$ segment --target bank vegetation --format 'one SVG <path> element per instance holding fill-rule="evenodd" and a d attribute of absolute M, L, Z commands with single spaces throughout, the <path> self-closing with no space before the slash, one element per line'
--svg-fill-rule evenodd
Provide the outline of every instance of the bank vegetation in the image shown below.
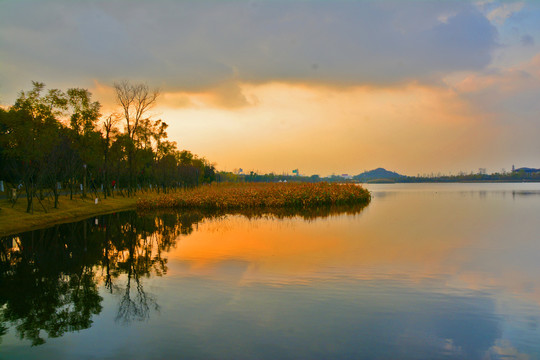
<path fill-rule="evenodd" d="M 326 206 L 361 204 L 366 204 L 370 202 L 371 198 L 369 191 L 355 184 L 334 184 L 321 182 L 319 183 L 227 183 L 207 185 L 170 194 L 164 194 L 151 198 L 142 198 L 137 201 L 137 210 L 164 209 L 195 209 L 218 210 L 267 209 L 286 208 L 310 208 Z"/>

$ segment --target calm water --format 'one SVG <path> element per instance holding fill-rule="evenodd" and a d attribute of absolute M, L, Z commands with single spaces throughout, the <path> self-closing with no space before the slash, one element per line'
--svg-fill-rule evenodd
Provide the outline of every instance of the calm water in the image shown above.
<path fill-rule="evenodd" d="M 131 212 L 104 216 L 2 239 L 0 279 L 0 358 L 64 358 L 99 359 L 103 358 L 286 359 L 540 359 L 540 184 L 398 184 L 368 186 L 374 198 L 366 209 L 327 209 L 311 214 L 279 214 L 272 216 L 208 216 L 204 214 L 157 214 L 139 216 Z"/>

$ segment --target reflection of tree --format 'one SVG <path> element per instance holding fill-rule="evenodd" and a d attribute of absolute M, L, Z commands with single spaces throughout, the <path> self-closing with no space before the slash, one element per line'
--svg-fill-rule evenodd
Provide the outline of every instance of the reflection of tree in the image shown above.
<path fill-rule="evenodd" d="M 2 323 L 0 323 L 0 345 L 2 341 L 2 336 L 6 334 L 8 329 L 3 322 L 5 321 L 2 319 L 0 319 L 1 322 L 2 320 Z"/>
<path fill-rule="evenodd" d="M 166 217 L 154 216 L 138 217 L 135 213 L 116 214 L 102 219 L 102 231 L 104 235 L 103 254 L 101 262 L 104 281 L 106 289 L 112 293 L 122 293 L 122 299 L 119 305 L 117 320 L 126 323 L 136 320 L 148 319 L 151 309 L 158 310 L 159 308 L 154 296 L 145 292 L 142 278 L 154 275 L 161 276 L 167 272 L 167 260 L 162 254 L 168 252 L 180 234 L 180 227 L 177 217 Z M 125 274 L 125 286 L 118 285 L 118 279 L 124 280 Z"/>
<path fill-rule="evenodd" d="M 151 214 L 158 214 L 157 216 L 162 219 L 169 219 L 169 223 L 176 223 L 180 225 L 180 233 L 184 235 L 190 235 L 194 230 L 193 226 L 195 226 L 206 218 L 212 219 L 222 217 L 229 215 L 241 215 L 250 219 L 255 218 L 269 217 L 281 219 L 295 217 L 299 217 L 305 220 L 311 220 L 346 214 L 347 215 L 359 215 L 368 204 L 353 204 L 351 205 L 339 205 L 321 206 L 303 209 L 293 208 L 269 208 L 253 209 L 255 208 L 236 210 L 205 210 L 205 209 L 191 210 L 180 214 L 173 210 L 159 210 L 156 212 L 148 212 L 144 211 L 140 213 L 140 216 L 148 216 Z"/>
<path fill-rule="evenodd" d="M 1 238 L 0 251 L 0 338 L 10 326 L 15 328 L 21 339 L 30 339 L 33 345 L 45 343 L 43 336 L 58 337 L 65 333 L 89 328 L 92 323 L 92 316 L 100 313 L 102 299 L 98 291 L 98 285 L 101 280 L 108 291 L 123 294 L 117 318 L 125 322 L 148 319 L 151 310 L 159 309 L 156 299 L 144 291 L 142 279 L 153 275 L 161 276 L 167 272 L 167 260 L 163 254 L 169 251 L 182 231 L 178 215 L 138 217 L 134 212 L 106 215 L 76 223 L 59 225 L 47 229 Z"/>
<path fill-rule="evenodd" d="M 50 337 L 58 337 L 67 332 L 85 329 L 91 326 L 91 316 L 101 312 L 101 301 L 94 278 L 94 272 L 91 265 L 92 256 L 85 247 L 85 240 L 83 236 L 73 237 L 68 241 L 63 241 L 70 232 L 80 234 L 80 225 L 72 224 L 63 232 L 59 232 L 57 227 L 45 230 L 26 233 L 16 237 L 2 241 L 1 255 L 2 269 L 0 287 L 0 302 L 3 306 L 1 319 L 14 325 L 21 339 L 25 338 L 31 340 L 33 346 L 46 342 L 39 334 L 43 331 Z M 16 241 L 16 249 L 5 246 L 9 240 Z"/>
<path fill-rule="evenodd" d="M 351 205 L 336 205 L 312 207 L 304 209 L 284 208 L 253 210 L 242 211 L 238 213 L 250 218 L 267 217 L 283 218 L 299 217 L 305 220 L 311 220 L 346 214 L 347 215 L 356 215 L 361 213 L 368 204 L 353 204 Z"/>
<path fill-rule="evenodd" d="M 142 321 L 143 320 L 148 320 L 151 308 L 155 310 L 159 310 L 159 306 L 156 301 L 154 296 L 145 292 L 139 276 L 130 272 L 128 275 L 124 294 L 120 302 L 116 320 L 128 324 L 134 320 Z M 135 281 L 136 289 L 134 292 L 134 296 L 132 293 L 132 281 Z"/>
<path fill-rule="evenodd" d="M 197 224 L 207 218 L 222 217 L 226 213 L 204 212 L 162 212 L 138 215 L 134 212 L 124 212 L 90 219 L 76 223 L 59 225 L 46 229 L 0 238 L 0 338 L 13 326 L 21 339 L 29 339 L 34 346 L 44 343 L 43 335 L 58 337 L 65 333 L 89 328 L 92 324 L 92 317 L 100 313 L 102 299 L 98 291 L 98 284 L 102 281 L 106 291 L 121 296 L 116 321 L 126 323 L 148 319 L 152 311 L 159 311 L 159 306 L 155 297 L 144 290 L 144 279 L 153 276 L 161 276 L 167 273 L 167 259 L 164 255 L 174 247 L 179 236 L 188 235 L 196 230 Z M 354 214 L 361 212 L 363 206 L 321 208 L 298 212 L 287 209 L 244 212 L 240 213 L 249 218 L 268 216 L 279 218 L 297 216 L 309 219 L 343 213 Z"/>
<path fill-rule="evenodd" d="M 142 224 L 138 224 L 142 226 L 142 230 L 138 234 L 135 227 L 126 225 L 122 245 L 122 252 L 123 258 L 119 258 L 117 265 L 121 272 L 127 274 L 127 279 L 125 288 L 116 319 L 125 323 L 129 323 L 134 320 L 144 320 L 148 319 L 151 307 L 157 310 L 159 308 L 153 296 L 145 292 L 141 278 L 143 275 L 149 277 L 152 270 L 159 276 L 167 272 L 166 263 L 166 259 L 162 259 L 159 244 L 159 237 L 155 236 L 151 234 L 147 235 L 147 228 Z M 154 246 L 158 251 L 154 251 Z"/>

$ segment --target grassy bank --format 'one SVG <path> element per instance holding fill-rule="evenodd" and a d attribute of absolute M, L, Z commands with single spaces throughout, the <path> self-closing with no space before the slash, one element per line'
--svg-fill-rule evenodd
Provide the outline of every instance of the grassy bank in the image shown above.
<path fill-rule="evenodd" d="M 75 221 L 96 215 L 131 209 L 147 210 L 156 209 L 193 209 L 211 211 L 256 211 L 272 209 L 287 215 L 290 211 L 307 210 L 316 213 L 323 207 L 325 212 L 331 211 L 331 207 L 345 205 L 367 205 L 371 198 L 368 191 L 359 186 L 351 184 L 343 185 L 323 183 L 241 183 L 239 184 L 223 184 L 204 186 L 195 189 L 159 195 L 152 193 L 141 193 L 131 198 L 118 196 L 99 201 L 96 206 L 93 199 L 69 198 L 61 196 L 58 210 L 53 208 L 53 200 L 47 199 L 42 201 L 43 207 L 36 199 L 33 214 L 26 213 L 26 202 L 24 198 L 19 200 L 13 208 L 9 200 L 0 200 L 0 236 L 41 228 L 55 224 Z"/>
<path fill-rule="evenodd" d="M 355 204 L 368 204 L 371 198 L 370 193 L 362 187 L 352 184 L 304 183 L 241 183 L 239 184 L 222 184 L 203 186 L 195 189 L 177 193 L 158 196 L 151 199 L 140 199 L 137 203 L 137 209 L 141 210 L 173 208 L 178 209 L 237 210 L 242 209 L 275 208 L 310 208 L 324 206 Z"/>
<path fill-rule="evenodd" d="M 135 209 L 137 197 L 127 198 L 119 196 L 100 201 L 96 205 L 93 199 L 87 199 L 75 198 L 72 200 L 62 196 L 60 199 L 59 209 L 54 209 L 52 200 L 45 199 L 42 202 L 47 211 L 46 213 L 40 203 L 35 201 L 33 214 L 26 213 L 26 199 L 22 198 L 14 206 L 7 200 L 0 200 L 0 236 L 44 227 L 55 224 L 74 221 L 95 215 L 130 209 Z"/>

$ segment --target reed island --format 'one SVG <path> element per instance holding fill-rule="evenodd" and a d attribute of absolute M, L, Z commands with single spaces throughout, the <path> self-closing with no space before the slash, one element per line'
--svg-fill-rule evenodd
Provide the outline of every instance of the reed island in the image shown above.
<path fill-rule="evenodd" d="M 147 198 L 142 198 L 137 201 L 137 210 L 162 209 L 236 210 L 269 209 L 287 208 L 304 209 L 323 206 L 362 204 L 368 204 L 371 199 L 370 192 L 358 185 L 352 184 L 341 184 L 321 182 L 317 183 L 235 183 L 215 184 L 203 186 L 184 191 Z"/>

